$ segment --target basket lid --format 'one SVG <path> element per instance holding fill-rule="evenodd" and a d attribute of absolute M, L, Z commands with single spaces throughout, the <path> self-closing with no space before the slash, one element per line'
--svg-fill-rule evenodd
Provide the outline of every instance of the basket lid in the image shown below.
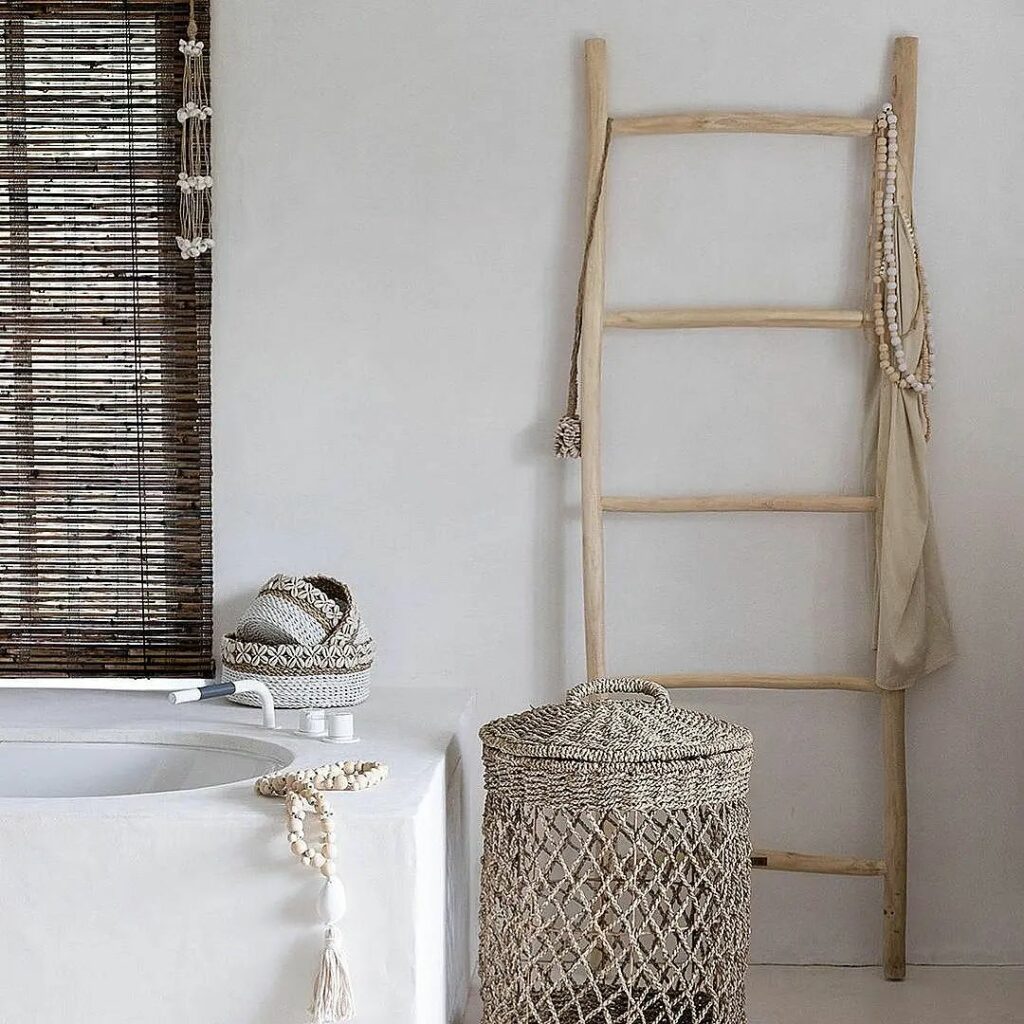
<path fill-rule="evenodd" d="M 653 762 L 697 759 L 747 748 L 753 744 L 752 734 L 745 728 L 696 711 L 673 706 L 667 690 L 649 679 L 596 679 L 570 689 L 563 703 L 539 706 L 520 713 L 495 720 L 483 726 L 479 735 L 485 746 L 523 757 L 600 762 Z M 636 701 L 591 699 L 614 693 L 645 695 L 653 700 Z"/>

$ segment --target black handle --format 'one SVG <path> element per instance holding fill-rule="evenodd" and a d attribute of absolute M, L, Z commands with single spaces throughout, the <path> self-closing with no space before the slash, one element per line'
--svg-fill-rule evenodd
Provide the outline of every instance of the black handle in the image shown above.
<path fill-rule="evenodd" d="M 200 696 L 199 699 L 202 700 L 231 695 L 236 692 L 236 687 L 234 683 L 228 682 L 220 682 L 206 685 L 198 688 Z"/>

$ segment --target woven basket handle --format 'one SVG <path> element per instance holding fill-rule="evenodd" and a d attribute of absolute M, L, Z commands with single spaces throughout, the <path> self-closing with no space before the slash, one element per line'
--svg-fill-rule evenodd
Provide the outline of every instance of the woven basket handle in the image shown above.
<path fill-rule="evenodd" d="M 669 693 L 664 687 L 650 680 L 638 678 L 613 678 L 609 679 L 595 679 L 578 685 L 569 690 L 565 699 L 566 704 L 576 706 L 581 705 L 589 697 L 601 694 L 622 693 L 644 694 L 653 698 L 656 703 L 667 706 L 671 704 Z"/>

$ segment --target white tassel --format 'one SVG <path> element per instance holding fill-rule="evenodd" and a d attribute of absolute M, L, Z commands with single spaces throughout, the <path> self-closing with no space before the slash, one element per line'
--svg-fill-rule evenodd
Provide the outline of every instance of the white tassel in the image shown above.
<path fill-rule="evenodd" d="M 325 931 L 325 940 L 319 968 L 315 979 L 310 1012 L 313 1024 L 334 1024 L 352 1019 L 354 1010 L 350 977 L 348 967 L 339 943 L 336 929 L 329 925 Z"/>
<path fill-rule="evenodd" d="M 320 915 L 325 927 L 324 944 L 319 968 L 316 975 L 310 1011 L 312 1024 L 334 1024 L 352 1019 L 354 1011 L 350 974 L 340 943 L 340 936 L 336 926 L 345 913 L 346 899 L 343 885 L 336 876 L 332 876 L 324 884 L 317 904 Z"/>

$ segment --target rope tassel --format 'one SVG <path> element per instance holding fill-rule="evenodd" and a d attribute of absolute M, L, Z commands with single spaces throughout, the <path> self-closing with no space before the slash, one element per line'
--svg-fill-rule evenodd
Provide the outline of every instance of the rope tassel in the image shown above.
<path fill-rule="evenodd" d="M 554 452 L 557 457 L 567 459 L 577 459 L 582 457 L 582 428 L 579 416 L 566 414 L 559 421 L 555 437 Z"/>
<path fill-rule="evenodd" d="M 340 942 L 340 936 L 337 924 L 345 913 L 346 899 L 342 883 L 335 876 L 325 882 L 318 903 L 318 909 L 325 926 L 324 943 L 319 967 L 314 982 L 312 1001 L 310 1007 L 310 1017 L 313 1024 L 334 1024 L 352 1019 L 354 1012 L 351 982 L 348 967 Z"/>

